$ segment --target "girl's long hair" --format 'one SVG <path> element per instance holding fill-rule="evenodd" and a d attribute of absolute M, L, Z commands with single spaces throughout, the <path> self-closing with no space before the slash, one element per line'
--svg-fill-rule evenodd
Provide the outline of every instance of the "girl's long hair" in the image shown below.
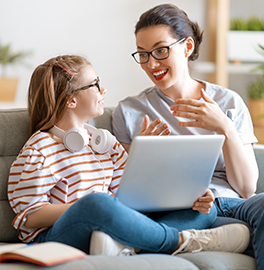
<path fill-rule="evenodd" d="M 66 109 L 67 100 L 77 94 L 72 93 L 73 90 L 79 88 L 82 81 L 82 72 L 85 67 L 90 64 L 84 57 L 73 55 L 63 55 L 49 60 L 35 69 L 31 77 L 28 93 L 28 110 L 30 118 L 30 133 L 32 134 L 38 130 L 46 131 L 53 127 L 55 123 L 61 119 Z"/>

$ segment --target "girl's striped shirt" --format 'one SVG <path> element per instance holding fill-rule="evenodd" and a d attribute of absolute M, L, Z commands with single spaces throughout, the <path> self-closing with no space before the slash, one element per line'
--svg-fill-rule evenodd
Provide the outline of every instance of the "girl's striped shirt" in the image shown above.
<path fill-rule="evenodd" d="M 13 221 L 13 226 L 20 231 L 19 238 L 25 242 L 30 242 L 34 240 L 39 233 L 48 228 L 34 229 L 29 229 L 24 226 L 28 214 L 38 210 L 46 204 L 58 204 L 73 203 L 84 196 L 93 192 L 116 193 L 120 181 L 127 158 L 127 154 L 120 143 L 116 142 L 109 152 L 101 154 L 93 152 L 90 145 L 77 153 L 72 153 L 67 150 L 64 145 L 55 141 L 46 133 L 38 131 L 27 141 L 16 159 L 11 166 L 8 185 L 8 196 L 11 207 L 17 215 Z"/>

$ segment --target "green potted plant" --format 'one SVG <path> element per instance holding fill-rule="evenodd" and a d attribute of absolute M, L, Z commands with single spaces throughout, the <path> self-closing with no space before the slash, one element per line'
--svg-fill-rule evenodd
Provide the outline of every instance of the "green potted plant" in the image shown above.
<path fill-rule="evenodd" d="M 228 59 L 233 62 L 262 62 L 263 60 L 260 54 L 258 54 L 256 48 L 257 48 L 256 44 L 264 44 L 264 20 L 256 16 L 252 16 L 247 19 L 240 17 L 235 17 L 230 20 L 230 30 L 228 33 Z"/>
<path fill-rule="evenodd" d="M 16 92 L 18 83 L 18 78 L 11 78 L 6 76 L 6 68 L 8 65 L 12 65 L 17 63 L 24 59 L 30 53 L 21 51 L 19 52 L 13 52 L 10 44 L 4 45 L 0 44 L 0 64 L 1 68 L 0 83 L 0 101 L 9 102 L 13 102 L 15 99 Z"/>
<path fill-rule="evenodd" d="M 252 71 L 258 71 L 260 72 L 260 76 L 258 77 L 256 81 L 248 86 L 248 95 L 249 99 L 248 104 L 249 109 L 252 119 L 254 126 L 264 126 L 264 64 L 261 64 L 256 68 Z M 258 45 L 259 50 L 257 51 L 260 55 L 264 56 L 264 46 L 260 45 Z"/>

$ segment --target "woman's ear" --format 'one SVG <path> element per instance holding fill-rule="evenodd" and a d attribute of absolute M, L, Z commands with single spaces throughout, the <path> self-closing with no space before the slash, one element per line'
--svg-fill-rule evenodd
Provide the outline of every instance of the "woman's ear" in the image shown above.
<path fill-rule="evenodd" d="M 71 97 L 67 102 L 66 106 L 68 107 L 66 108 L 72 109 L 76 108 L 77 104 L 76 98 L 75 97 Z"/>
<path fill-rule="evenodd" d="M 193 53 L 195 45 L 193 38 L 189 36 L 189 37 L 186 38 L 185 43 L 185 57 L 188 57 Z"/>

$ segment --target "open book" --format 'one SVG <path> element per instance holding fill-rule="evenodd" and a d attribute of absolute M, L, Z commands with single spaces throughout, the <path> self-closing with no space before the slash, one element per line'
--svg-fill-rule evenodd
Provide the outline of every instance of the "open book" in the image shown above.
<path fill-rule="evenodd" d="M 84 258 L 87 254 L 76 248 L 61 243 L 55 242 L 44 242 L 46 243 L 34 244 L 29 244 L 29 245 L 21 243 L 17 244 L 0 245 L 0 263 L 4 262 L 8 260 L 18 260 L 32 263 L 45 266 L 49 266 L 62 263 L 73 260 L 77 259 Z"/>

